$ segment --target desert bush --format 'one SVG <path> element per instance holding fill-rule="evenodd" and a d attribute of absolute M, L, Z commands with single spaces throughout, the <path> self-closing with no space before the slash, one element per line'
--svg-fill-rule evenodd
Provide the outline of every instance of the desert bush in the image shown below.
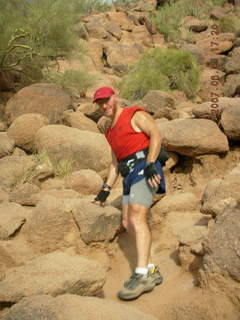
<path fill-rule="evenodd" d="M 142 55 L 139 61 L 123 79 L 119 84 L 119 89 L 122 96 L 127 99 L 133 100 L 142 98 L 149 90 L 159 90 L 168 91 L 176 89 L 184 91 L 189 98 L 193 97 L 199 89 L 200 75 L 200 68 L 194 56 L 190 53 L 183 50 L 154 48 L 150 50 Z"/>
<path fill-rule="evenodd" d="M 240 36 L 240 22 L 239 18 L 235 17 L 222 17 L 219 22 L 220 33 L 221 32 L 232 32 L 236 34 L 238 36 Z"/>
<path fill-rule="evenodd" d="M 79 40 L 77 35 L 74 31 L 74 24 L 79 20 L 79 15 L 88 12 L 89 8 L 93 9 L 102 7 L 103 9 L 104 4 L 102 0 L 40 0 L 23 1 L 13 0 L 6 1 L 0 0 L 0 72 L 9 72 L 13 71 L 21 74 L 21 84 L 25 84 L 38 81 L 45 76 L 48 65 L 60 58 L 65 57 L 70 58 L 73 54 L 78 55 L 85 52 L 79 44 Z"/>
<path fill-rule="evenodd" d="M 68 70 L 63 73 L 57 72 L 51 73 L 47 76 L 51 83 L 52 82 L 60 85 L 60 86 L 71 94 L 73 90 L 77 90 L 79 94 L 84 96 L 84 95 L 89 87 L 93 86 L 95 82 L 94 78 L 95 77 L 91 75 L 85 70 Z"/>
<path fill-rule="evenodd" d="M 186 16 L 193 16 L 200 19 L 203 19 L 208 17 L 212 8 L 214 7 L 213 0 L 194 0 L 190 1 L 186 0 L 178 0 L 180 1 L 169 0 L 167 3 L 160 7 L 156 13 L 150 15 L 150 19 L 154 25 L 155 24 L 157 28 L 160 33 L 164 34 L 166 41 L 177 41 L 180 37 L 180 28 L 182 24 L 183 18 Z"/>

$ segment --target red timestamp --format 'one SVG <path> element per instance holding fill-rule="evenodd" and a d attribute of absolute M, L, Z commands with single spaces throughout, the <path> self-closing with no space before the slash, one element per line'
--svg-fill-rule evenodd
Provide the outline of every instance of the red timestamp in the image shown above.
<path fill-rule="evenodd" d="M 215 74 L 217 75 L 212 75 L 210 78 L 211 90 L 210 94 L 211 102 L 210 106 L 211 108 L 211 114 L 215 116 L 216 120 L 218 120 L 220 116 L 221 113 L 219 105 L 219 100 L 220 94 L 215 91 L 219 90 L 219 86 L 221 86 L 219 75 Z M 219 26 L 216 24 L 212 24 L 210 27 L 210 33 L 211 37 L 210 42 L 210 47 L 209 47 L 211 52 L 219 51 L 219 45 L 218 36 L 220 32 L 219 31 Z M 209 63 L 210 67 L 217 70 L 220 64 L 219 59 L 215 57 L 211 57 Z"/>

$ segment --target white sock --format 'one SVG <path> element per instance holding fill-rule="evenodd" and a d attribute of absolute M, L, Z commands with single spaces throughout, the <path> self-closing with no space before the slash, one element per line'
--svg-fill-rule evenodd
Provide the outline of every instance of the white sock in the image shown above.
<path fill-rule="evenodd" d="M 138 267 L 135 269 L 135 273 L 146 275 L 148 272 L 148 268 L 144 268 Z"/>
<path fill-rule="evenodd" d="M 148 270 L 152 270 L 155 266 L 153 263 L 149 263 L 151 264 L 148 264 Z"/>

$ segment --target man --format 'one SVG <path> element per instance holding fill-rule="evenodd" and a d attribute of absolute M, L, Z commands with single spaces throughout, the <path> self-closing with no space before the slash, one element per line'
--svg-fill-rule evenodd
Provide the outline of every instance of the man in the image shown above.
<path fill-rule="evenodd" d="M 122 220 L 122 224 L 135 241 L 137 252 L 137 266 L 129 280 L 125 281 L 123 289 L 118 294 L 119 298 L 125 300 L 135 299 L 144 292 L 151 291 L 155 285 L 162 283 L 163 279 L 156 265 L 149 263 L 151 244 L 151 235 L 147 221 L 147 217 L 153 198 L 157 191 L 161 193 L 165 193 L 165 183 L 161 165 L 158 159 L 161 145 L 161 136 L 153 118 L 142 108 L 137 106 L 129 108 L 122 108 L 118 103 L 114 90 L 110 87 L 102 87 L 96 90 L 93 101 L 98 105 L 102 114 L 112 120 L 111 127 L 107 129 L 105 135 L 111 147 L 112 157 L 112 162 L 110 166 L 107 179 L 102 188 L 93 202 L 99 201 L 101 206 L 104 206 L 111 189 L 117 179 L 120 172 L 123 177 Z"/>

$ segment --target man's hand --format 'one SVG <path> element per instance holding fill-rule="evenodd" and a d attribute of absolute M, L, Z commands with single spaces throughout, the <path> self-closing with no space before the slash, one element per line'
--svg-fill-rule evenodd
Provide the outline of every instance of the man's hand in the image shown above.
<path fill-rule="evenodd" d="M 152 162 L 148 163 L 147 162 L 144 172 L 144 174 L 149 184 L 152 188 L 158 188 L 158 187 L 160 183 L 161 177 L 158 173 L 155 164 Z"/>
<path fill-rule="evenodd" d="M 98 194 L 94 199 L 92 202 L 92 203 L 96 203 L 94 202 L 98 201 L 100 202 L 100 206 L 105 206 L 107 197 L 109 196 L 110 192 L 111 191 L 107 191 L 103 189 L 101 189 Z"/>

